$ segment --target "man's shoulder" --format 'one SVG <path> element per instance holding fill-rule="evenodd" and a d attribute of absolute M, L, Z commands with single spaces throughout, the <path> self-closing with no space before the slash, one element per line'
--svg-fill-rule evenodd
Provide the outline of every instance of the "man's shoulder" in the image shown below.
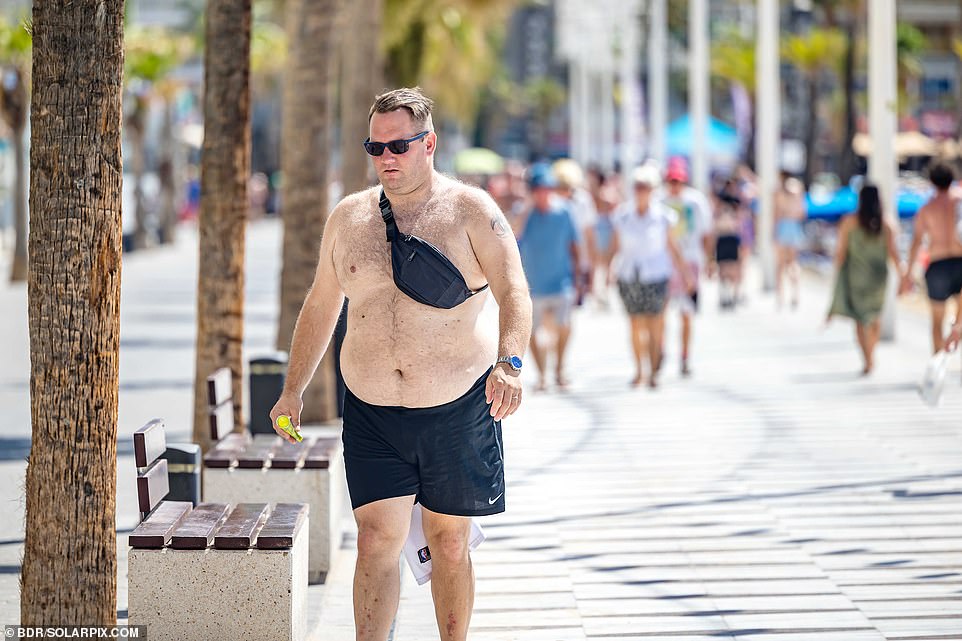
<path fill-rule="evenodd" d="M 497 205 L 492 197 L 484 190 L 479 187 L 465 183 L 449 177 L 445 177 L 448 184 L 449 198 L 463 210 L 487 212 L 492 207 L 497 208 Z"/>

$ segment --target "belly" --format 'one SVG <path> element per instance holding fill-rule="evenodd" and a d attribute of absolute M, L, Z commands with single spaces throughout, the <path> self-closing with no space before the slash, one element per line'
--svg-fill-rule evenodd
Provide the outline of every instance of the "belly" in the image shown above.
<path fill-rule="evenodd" d="M 399 292 L 388 289 L 379 296 L 372 296 L 359 301 L 350 300 L 347 332 L 341 352 L 341 367 L 346 386 L 360 399 L 370 404 L 411 407 L 431 407 L 449 402 L 463 395 L 497 358 L 497 315 L 484 310 L 487 294 L 479 295 L 450 310 L 435 309 L 412 301 Z"/>

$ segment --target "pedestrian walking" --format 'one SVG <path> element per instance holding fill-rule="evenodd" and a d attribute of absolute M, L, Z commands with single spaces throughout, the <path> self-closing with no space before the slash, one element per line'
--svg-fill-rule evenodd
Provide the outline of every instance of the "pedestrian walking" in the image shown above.
<path fill-rule="evenodd" d="M 585 187 L 584 174 L 579 164 L 574 160 L 566 158 L 557 161 L 551 166 L 558 184 L 556 193 L 567 202 L 566 204 L 576 224 L 580 238 L 579 262 L 575 276 L 580 289 L 575 304 L 580 307 L 584 297 L 592 293 L 592 271 L 598 252 L 595 230 L 597 219 L 597 209 L 592 195 Z"/>
<path fill-rule="evenodd" d="M 723 192 L 718 197 L 716 203 L 713 235 L 715 239 L 714 253 L 709 264 L 709 275 L 717 270 L 719 280 L 720 308 L 724 310 L 733 310 L 741 298 L 742 264 L 742 252 L 741 222 L 738 214 L 741 204 L 737 197 Z"/>
<path fill-rule="evenodd" d="M 807 216 L 803 183 L 786 171 L 780 173 L 780 184 L 774 196 L 776 263 L 775 285 L 777 306 L 781 308 L 783 300 L 784 281 L 787 277 L 791 289 L 791 305 L 793 309 L 797 308 L 799 301 L 799 275 L 798 254 L 805 241 L 803 223 Z"/>
<path fill-rule="evenodd" d="M 633 172 L 634 200 L 623 204 L 613 218 L 612 249 L 617 253 L 613 265 L 619 293 L 630 319 L 630 339 L 635 365 L 635 375 L 630 382 L 633 387 L 640 386 L 644 379 L 644 359 L 648 361 L 648 386 L 653 389 L 657 387 L 657 375 L 661 365 L 665 307 L 669 281 L 674 270 L 680 273 L 687 287 L 692 288 L 693 284 L 688 277 L 681 251 L 670 234 L 675 220 L 673 212 L 652 197 L 653 190 L 657 189 L 661 183 L 659 169 L 650 165 L 642 165 Z"/>
<path fill-rule="evenodd" d="M 519 243 L 522 262 L 529 285 L 533 309 L 533 318 L 530 345 L 538 371 L 537 391 L 547 390 L 548 354 L 547 345 L 542 345 L 540 334 L 550 329 L 554 345 L 554 364 L 555 382 L 559 388 L 565 389 L 569 382 L 565 373 L 565 356 L 570 335 L 572 310 L 582 285 L 577 278 L 577 270 L 581 262 L 581 239 L 576 222 L 565 200 L 556 196 L 554 191 L 558 183 L 549 165 L 539 164 L 531 168 L 529 176 L 532 203 L 520 225 L 521 231 Z"/>
<path fill-rule="evenodd" d="M 949 193 L 955 177 L 953 169 L 948 165 L 940 162 L 933 165 L 929 171 L 929 178 L 936 190 L 935 195 L 916 213 L 912 241 L 905 272 L 902 278 L 901 292 L 911 288 L 911 270 L 918 256 L 923 242 L 927 243 L 929 265 L 924 274 L 931 311 L 933 353 L 939 352 L 944 346 L 943 327 L 948 299 L 955 299 L 956 316 L 962 316 L 962 242 L 958 233 L 957 213 L 960 203 L 959 198 Z"/>
<path fill-rule="evenodd" d="M 836 277 L 828 319 L 836 315 L 847 317 L 855 321 L 856 337 L 863 359 L 863 375 L 869 374 L 874 366 L 874 350 L 880 335 L 880 315 L 884 303 L 889 259 L 893 262 L 901 274 L 901 266 L 895 241 L 897 230 L 883 218 L 878 188 L 870 183 L 861 188 L 856 214 L 844 217 L 840 223 L 835 261 Z"/>
<path fill-rule="evenodd" d="M 683 269 L 676 272 L 670 283 L 671 296 L 680 311 L 681 321 L 681 375 L 686 376 L 691 374 L 690 351 L 692 332 L 692 319 L 698 308 L 698 290 L 699 276 L 706 264 L 706 258 L 713 250 L 711 235 L 712 227 L 712 216 L 710 206 L 705 196 L 693 187 L 688 186 L 688 170 L 684 160 L 680 158 L 674 158 L 669 161 L 665 176 L 667 182 L 662 201 L 676 213 L 676 221 L 673 230 L 673 236 L 681 251 L 685 264 Z"/>
<path fill-rule="evenodd" d="M 346 386 L 342 434 L 348 485 L 358 529 L 354 593 L 356 639 L 380 641 L 387 639 L 399 602 L 399 556 L 408 533 L 413 503 L 420 502 L 433 565 L 432 592 L 441 640 L 464 641 L 473 609 L 474 579 L 468 544 L 470 517 L 504 512 L 505 494 L 501 420 L 515 412 L 522 401 L 521 358 L 530 330 L 530 302 L 515 240 L 501 211 L 487 194 L 439 174 L 433 166 L 438 140 L 432 121 L 432 101 L 417 88 L 403 88 L 379 95 L 369 111 L 370 137 L 365 143 L 381 185 L 348 196 L 339 202 L 326 222 L 314 281 L 297 320 L 284 390 L 270 414 L 276 426 L 279 415 L 288 415 L 299 426 L 303 392 L 327 348 L 345 296 L 350 299 L 346 335 L 339 358 Z M 500 308 L 500 327 L 489 326 L 481 319 L 489 288 Z M 293 438 L 275 426 L 279 435 L 292 442 Z"/>

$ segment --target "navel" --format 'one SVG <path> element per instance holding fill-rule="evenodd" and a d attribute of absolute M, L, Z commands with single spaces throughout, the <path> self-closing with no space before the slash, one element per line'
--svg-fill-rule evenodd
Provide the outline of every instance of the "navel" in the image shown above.
<path fill-rule="evenodd" d="M 356 271 L 356 266 L 352 265 L 350 267 L 350 271 L 351 273 L 355 273 Z"/>

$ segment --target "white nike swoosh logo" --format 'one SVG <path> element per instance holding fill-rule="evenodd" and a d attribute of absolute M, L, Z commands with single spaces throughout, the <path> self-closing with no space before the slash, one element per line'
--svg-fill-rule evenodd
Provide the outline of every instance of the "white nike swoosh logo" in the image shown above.
<path fill-rule="evenodd" d="M 488 501 L 489 505 L 492 505 L 498 501 L 500 497 L 505 493 L 503 492 L 497 495 L 497 496 L 493 498 L 489 498 Z"/>

